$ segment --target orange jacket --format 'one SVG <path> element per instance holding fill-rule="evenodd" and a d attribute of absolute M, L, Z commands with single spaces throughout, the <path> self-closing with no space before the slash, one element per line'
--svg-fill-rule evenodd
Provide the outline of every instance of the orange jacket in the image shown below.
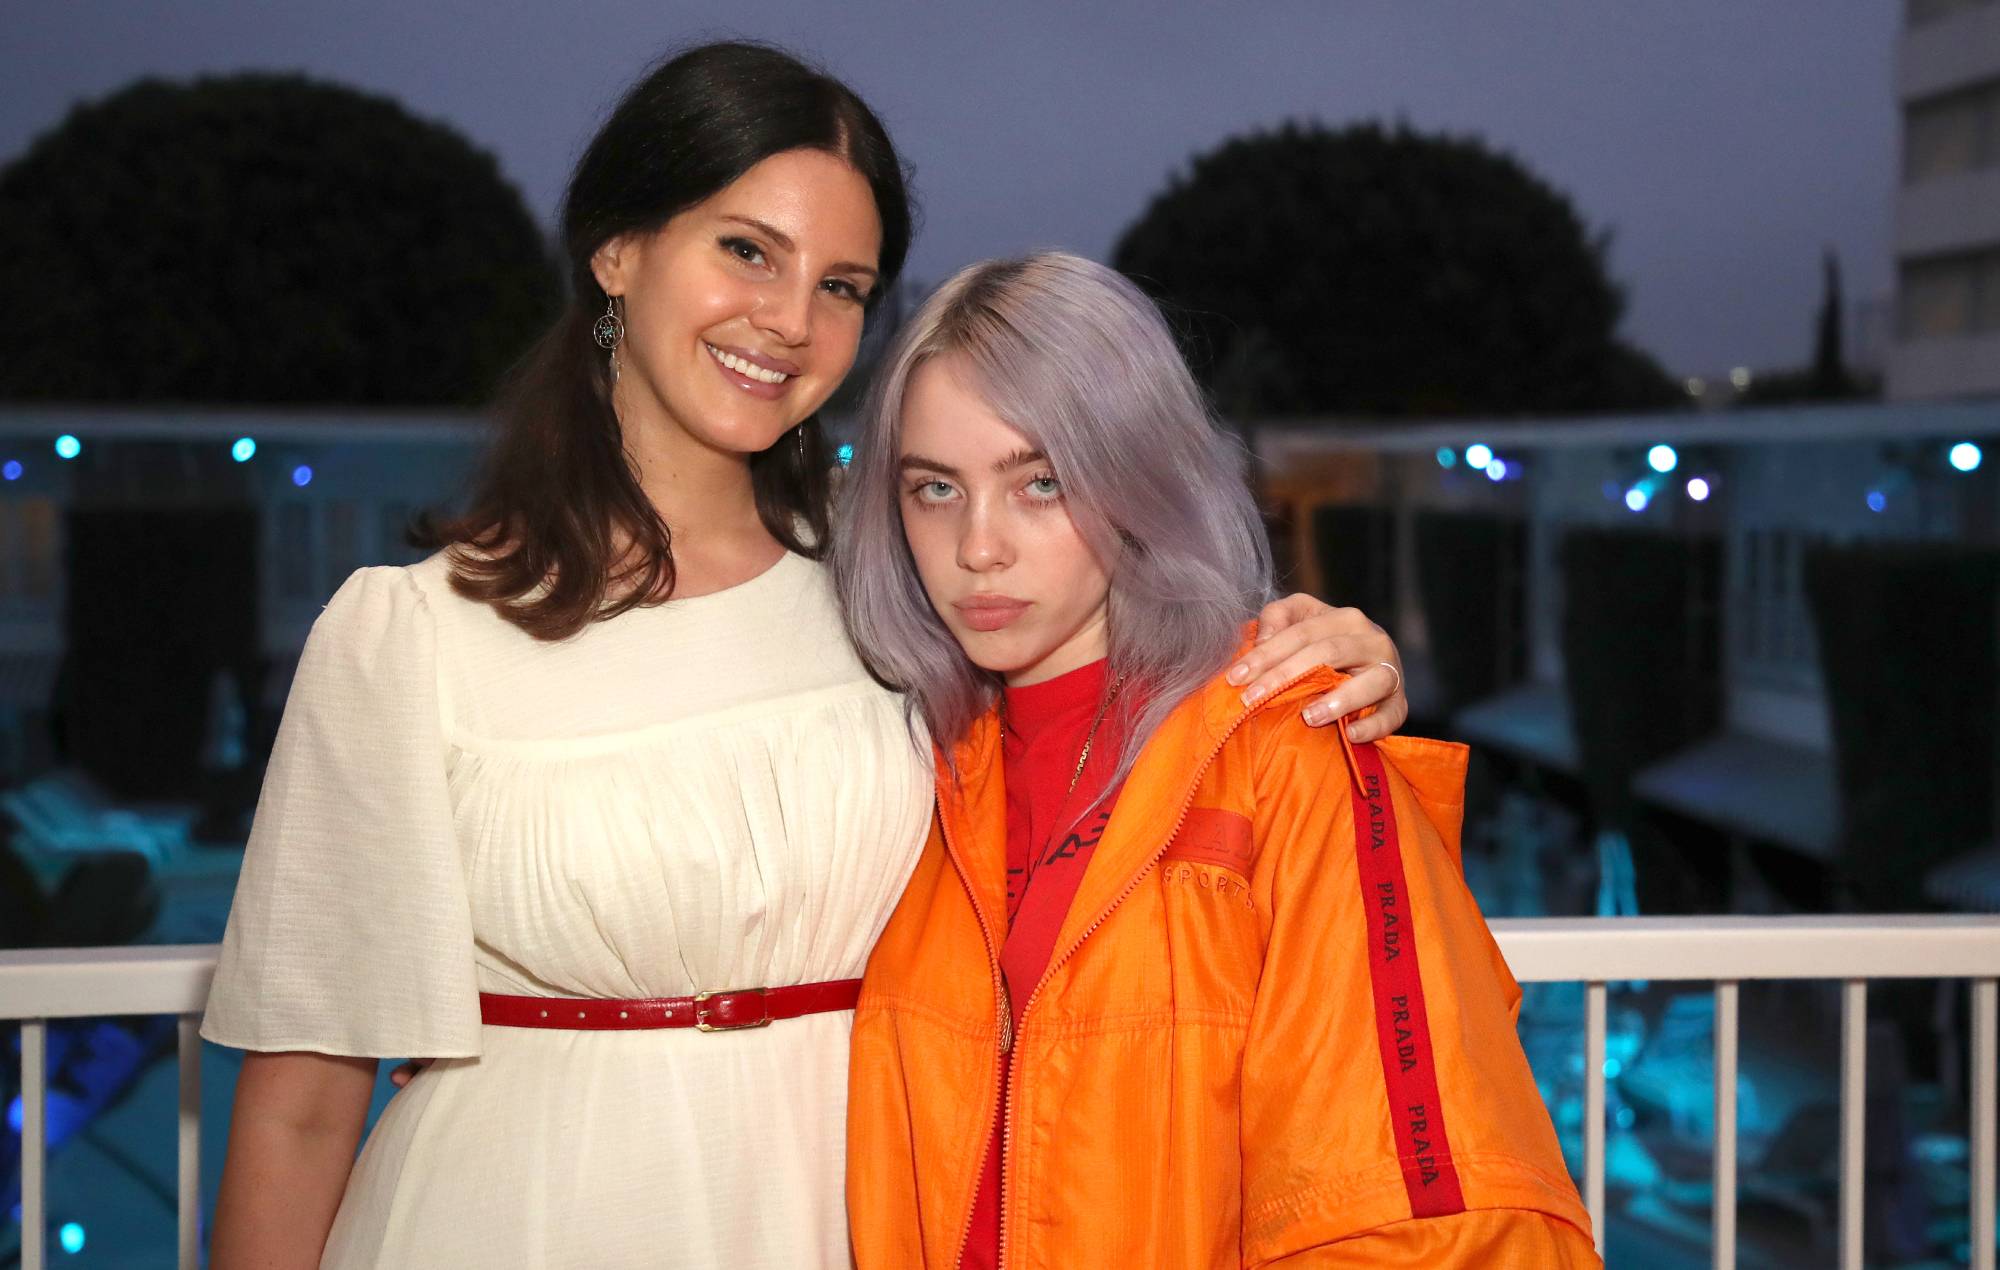
<path fill-rule="evenodd" d="M 1147 744 L 1125 785 L 1005 1059 L 997 950 L 1004 933 L 1005 804 L 997 718 L 986 717 L 956 749 L 957 785 L 939 760 L 939 814 L 915 875 L 870 959 L 853 1030 L 847 1199 L 860 1270 L 956 1270 L 997 1103 L 1001 1061 L 1014 1063 L 1005 1131 L 1002 1270 L 1266 1266 L 1597 1267 L 1587 1222 L 1514 1030 L 1520 993 L 1462 880 L 1456 854 L 1466 751 L 1458 745 L 1402 737 L 1363 747 L 1296 723 L 1296 708 L 1338 680 L 1319 671 L 1248 712 L 1220 679 L 1177 708 Z"/>

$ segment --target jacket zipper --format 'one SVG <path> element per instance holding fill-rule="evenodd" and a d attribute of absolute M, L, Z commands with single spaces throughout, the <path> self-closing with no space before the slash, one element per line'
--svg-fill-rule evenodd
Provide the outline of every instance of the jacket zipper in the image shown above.
<path fill-rule="evenodd" d="M 965 887 L 989 957 L 989 969 L 995 991 L 997 1021 L 1001 1048 L 994 1064 L 992 1088 L 997 1102 L 999 1098 L 1001 1068 L 1012 1047 L 1012 1026 L 1011 1011 L 999 962 L 998 948 L 977 897 L 977 891 L 953 841 L 942 805 L 937 810 L 940 831 L 947 852 Z M 991 1115 L 982 1118 L 981 1153 L 973 1175 L 973 1186 L 966 1207 L 958 1249 L 950 1270 L 959 1270 L 970 1241 L 970 1223 L 976 1204 L 986 1159 L 991 1150 Z M 1003 1128 L 1003 1169 L 1005 1142 L 1005 1107 L 995 1107 L 994 1114 L 1001 1117 Z M 1004 1219 L 1001 1226 L 1004 1245 Z"/>
<path fill-rule="evenodd" d="M 1228 726 L 1196 767 L 1172 828 L 1126 885 L 1061 954 L 1051 959 L 1021 1011 L 1023 1028 L 1034 1004 L 1041 994 L 1042 987 L 1054 974 L 1136 889 L 1152 871 L 1183 826 L 1207 769 L 1236 730 L 1259 710 L 1253 706 L 1239 714 Z M 1011 1095 L 1001 1109 L 1002 1144 L 998 1255 L 996 1261 L 997 1270 L 1007 1270 L 1007 1246 L 1009 1226 L 1005 1202 L 1011 1193 L 1008 1183 L 1011 1131 Z M 1018 1051 L 1009 1057 L 1007 1090 L 1012 1093 L 1018 1073 Z M 1264 698 L 1267 703 L 1312 671 L 1308 670 L 1294 677 Z M 969 1239 L 970 1209 L 968 1211 L 966 1236 L 961 1245 L 960 1262 Z M 998 974 L 997 956 L 994 961 L 994 973 Z M 1002 991 L 1002 1008 L 1007 1009 Z M 977 1185 L 975 1181 L 974 1199 L 976 1204 Z"/>

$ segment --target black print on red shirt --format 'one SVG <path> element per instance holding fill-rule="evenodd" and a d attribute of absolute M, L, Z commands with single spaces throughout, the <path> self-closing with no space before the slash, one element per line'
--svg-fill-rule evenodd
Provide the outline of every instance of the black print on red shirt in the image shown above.
<path fill-rule="evenodd" d="M 1070 832 L 1040 862 L 1045 865 L 1061 860 L 1074 858 L 1084 847 L 1094 847 L 1100 839 L 1108 822 L 1110 808 L 1101 808 L 1077 829 Z"/>

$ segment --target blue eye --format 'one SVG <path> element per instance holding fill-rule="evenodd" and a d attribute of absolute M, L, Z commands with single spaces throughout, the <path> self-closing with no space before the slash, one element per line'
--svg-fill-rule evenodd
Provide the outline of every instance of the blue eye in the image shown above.
<path fill-rule="evenodd" d="M 1026 488 L 1032 498 L 1045 501 L 1052 501 L 1060 498 L 1062 494 L 1061 482 L 1053 476 L 1044 475 L 1031 480 Z"/>

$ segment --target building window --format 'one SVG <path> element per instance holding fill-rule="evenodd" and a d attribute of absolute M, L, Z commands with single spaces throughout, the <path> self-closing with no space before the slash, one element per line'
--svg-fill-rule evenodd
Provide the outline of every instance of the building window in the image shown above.
<path fill-rule="evenodd" d="M 1904 143 L 1904 184 L 1914 185 L 1941 177 L 2000 165 L 2000 79 L 1911 104 L 1905 112 Z"/>
<path fill-rule="evenodd" d="M 1899 328 L 1902 338 L 1909 340 L 1978 334 L 2000 330 L 2000 248 L 1983 252 L 1905 263 L 1901 275 Z"/>

